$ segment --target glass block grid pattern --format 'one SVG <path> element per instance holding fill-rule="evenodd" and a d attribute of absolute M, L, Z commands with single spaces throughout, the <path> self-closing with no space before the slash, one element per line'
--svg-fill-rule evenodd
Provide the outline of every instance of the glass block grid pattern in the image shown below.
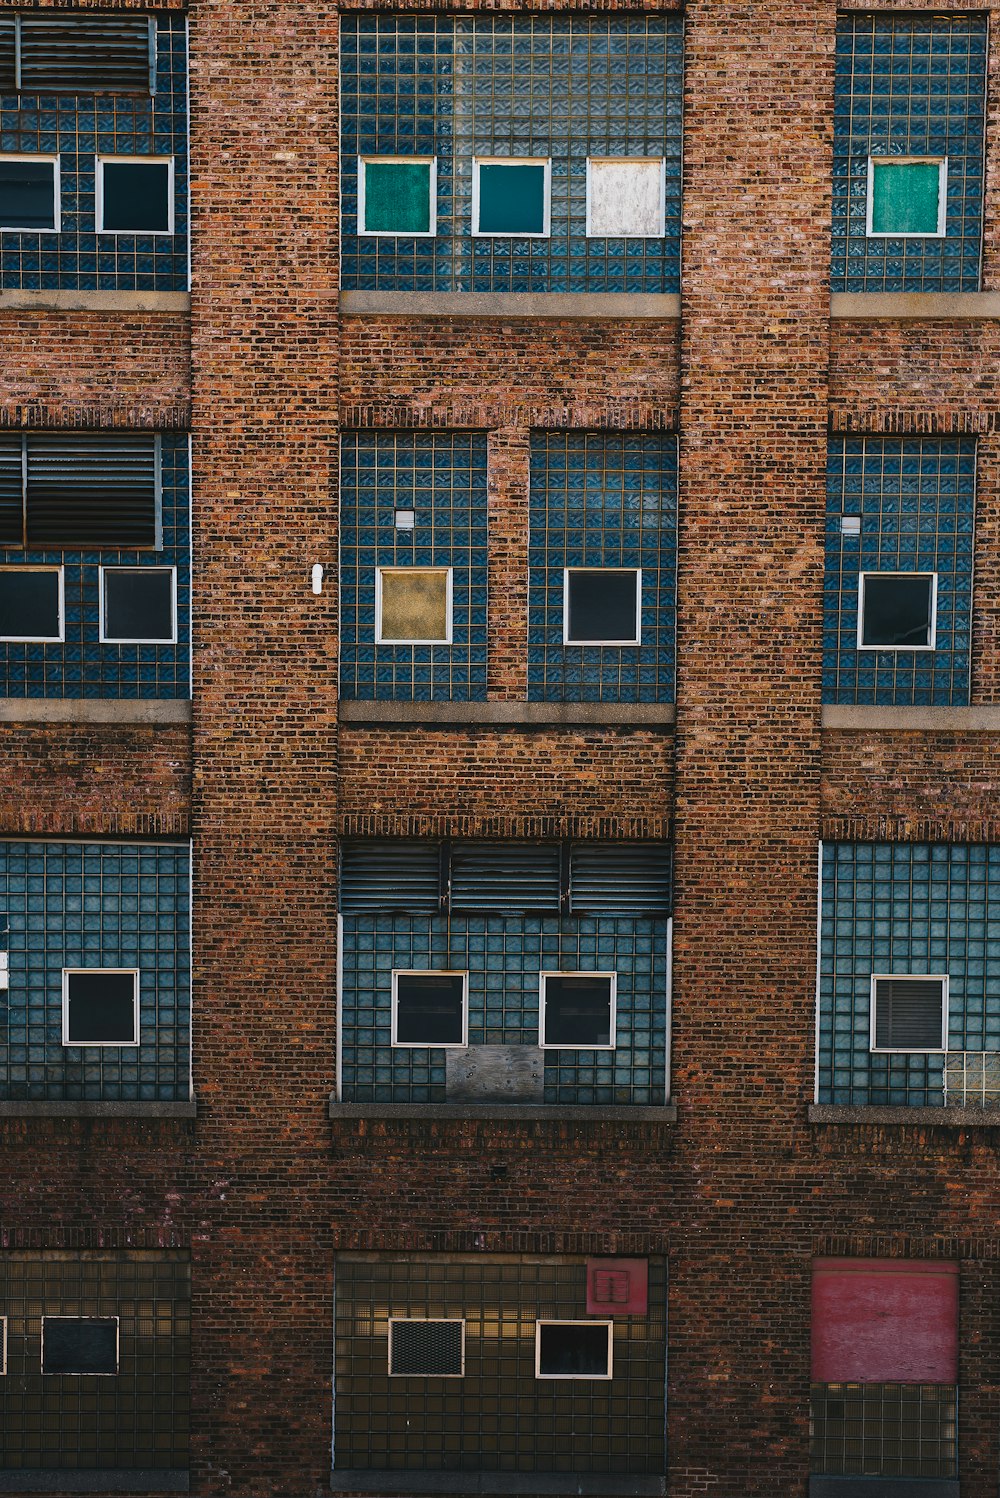
<path fill-rule="evenodd" d="M 824 702 L 893 705 L 963 705 L 969 702 L 976 467 L 975 439 L 898 439 L 868 437 L 830 440 L 828 456 L 824 630 Z M 938 573 L 936 647 L 933 651 L 858 650 L 859 574 L 877 572 Z M 844 516 L 860 519 L 860 534 L 844 534 L 842 523 Z"/>
<path fill-rule="evenodd" d="M 987 20 L 985 14 L 859 13 L 841 14 L 837 32 L 833 195 L 832 290 L 840 292 L 973 291 L 979 288 L 982 221 Z M 867 238 L 868 156 L 947 156 L 948 168 L 945 238 Z"/>
<path fill-rule="evenodd" d="M 0 1097 L 9 1100 L 187 1100 L 190 1095 L 190 1024 L 189 849 L 183 845 L 18 842 L 0 842 L 0 950 L 9 950 L 9 990 L 0 992 Z M 66 967 L 133 967 L 139 969 L 140 1045 L 135 1048 L 62 1046 L 62 969 Z"/>
<path fill-rule="evenodd" d="M 676 292 L 679 288 L 682 76 L 682 20 L 680 16 L 418 16 L 361 15 L 342 19 L 342 283 L 345 288 L 414 291 L 507 291 Z M 666 157 L 666 234 L 659 239 L 586 238 L 586 157 Z M 358 156 L 437 156 L 437 233 L 432 239 L 358 237 Z M 541 239 L 471 237 L 473 160 L 478 156 L 551 158 L 551 237 Z"/>
<path fill-rule="evenodd" d="M 530 477 L 529 700 L 671 702 L 674 692 L 677 448 L 674 436 L 626 436 L 598 433 L 535 433 L 531 440 Z M 563 644 L 564 569 L 568 567 L 642 568 L 641 645 L 629 647 Z"/>
<path fill-rule="evenodd" d="M 375 1469 L 657 1473 L 664 1471 L 666 1270 L 662 1258 L 649 1259 L 649 1315 L 615 1319 L 612 1380 L 535 1380 L 535 1319 L 586 1319 L 586 1260 L 507 1256 L 422 1255 L 406 1258 L 387 1254 L 341 1255 L 336 1260 L 335 1470 Z M 465 1375 L 461 1380 L 387 1377 L 388 1317 L 465 1318 Z"/>
<path fill-rule="evenodd" d="M 0 1378 L 0 1466 L 4 1471 L 70 1469 L 182 1469 L 188 1466 L 190 1335 L 189 1265 L 181 1254 L 132 1251 L 0 1253 L 0 1316 L 7 1316 L 7 1376 Z M 40 1376 L 42 1316 L 119 1318 L 119 1372 L 113 1376 Z"/>
<path fill-rule="evenodd" d="M 831 1475 L 930 1478 L 949 1478 L 956 1474 L 957 1446 L 957 1391 L 951 1386 L 888 1384 L 813 1384 L 812 1389 L 811 1436 L 811 1471 Z"/>
<path fill-rule="evenodd" d="M 391 1048 L 391 974 L 393 969 L 446 969 L 469 971 L 469 1045 L 539 1045 L 539 973 L 541 971 L 617 971 L 617 1045 L 614 1051 L 555 1049 L 544 1052 L 544 1102 L 554 1104 L 662 1104 L 667 1096 L 666 1070 L 669 920 L 611 917 L 453 915 L 352 915 L 343 917 L 341 1028 L 342 1095 L 345 1101 L 446 1102 L 444 1048 Z"/>
<path fill-rule="evenodd" d="M 481 700 L 486 696 L 487 650 L 487 438 L 481 433 L 356 432 L 343 434 L 341 445 L 341 693 L 346 699 Z M 387 645 L 375 643 L 376 567 L 449 567 L 453 568 L 451 645 Z M 413 529 L 396 528 L 396 510 L 413 512 Z"/>
<path fill-rule="evenodd" d="M 152 96 L 3 94 L 0 98 L 0 153 L 59 155 L 61 176 L 61 231 L 3 232 L 0 236 L 0 288 L 9 289 L 126 290 L 170 291 L 188 288 L 187 66 L 185 16 L 168 13 L 157 18 L 157 93 Z M 95 158 L 99 155 L 174 157 L 174 235 L 96 233 Z"/>
<path fill-rule="evenodd" d="M 0 696 L 38 698 L 188 698 L 190 694 L 190 520 L 188 436 L 170 433 L 161 435 L 162 548 L 158 550 L 123 550 L 77 551 L 0 548 L 0 565 L 64 565 L 65 641 L 60 643 L 0 643 Z M 117 566 L 177 567 L 177 641 L 171 645 L 106 644 L 99 641 L 99 567 Z"/>
<path fill-rule="evenodd" d="M 949 1050 L 1000 1051 L 1000 847 L 981 845 L 838 843 L 823 846 L 819 1012 L 819 1102 L 840 1104 L 943 1106 L 943 1054 L 869 1052 L 871 974 L 949 974 Z"/>

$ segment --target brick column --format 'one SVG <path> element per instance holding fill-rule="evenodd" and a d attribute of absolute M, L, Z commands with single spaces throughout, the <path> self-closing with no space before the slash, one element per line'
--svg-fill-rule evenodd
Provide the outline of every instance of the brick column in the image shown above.
<path fill-rule="evenodd" d="M 518 427 L 491 431 L 488 446 L 489 481 L 488 494 L 489 598 L 488 625 L 489 650 L 488 689 L 489 699 L 523 701 L 527 699 L 529 494 L 529 435 L 526 429 Z"/>

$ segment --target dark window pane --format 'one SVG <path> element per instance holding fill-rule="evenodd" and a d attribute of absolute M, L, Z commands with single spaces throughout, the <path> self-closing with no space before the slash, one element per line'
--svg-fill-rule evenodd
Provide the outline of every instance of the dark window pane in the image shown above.
<path fill-rule="evenodd" d="M 545 1007 L 544 1040 L 547 1045 L 588 1046 L 608 1046 L 611 1042 L 611 977 L 562 975 L 545 977 Z"/>
<path fill-rule="evenodd" d="M 55 229 L 55 168 L 53 162 L 45 160 L 36 162 L 7 160 L 0 158 L 0 229 Z"/>
<path fill-rule="evenodd" d="M 579 1324 L 543 1323 L 540 1328 L 539 1373 L 545 1375 L 605 1377 L 608 1373 L 608 1330 L 605 1324 Z"/>
<path fill-rule="evenodd" d="M 540 234 L 544 232 L 545 190 L 545 168 L 541 165 L 526 165 L 484 164 L 479 167 L 479 232 L 487 234 Z"/>
<path fill-rule="evenodd" d="M 574 569 L 568 573 L 568 641 L 576 643 L 599 642 L 635 642 L 637 635 L 637 572 L 633 570 L 589 569 Z"/>
<path fill-rule="evenodd" d="M 104 638 L 109 641 L 169 641 L 173 635 L 173 575 L 171 570 L 155 568 L 105 568 L 104 573 Z"/>
<path fill-rule="evenodd" d="M 66 1374 L 116 1374 L 118 1365 L 117 1342 L 118 1330 L 116 1320 L 111 1318 L 77 1318 L 43 1317 L 42 1373 L 47 1375 Z"/>
<path fill-rule="evenodd" d="M 463 1338 L 463 1324 L 459 1321 L 419 1321 L 397 1320 L 392 1322 L 390 1374 L 395 1375 L 460 1376 L 462 1372 Z"/>
<path fill-rule="evenodd" d="M 869 646 L 919 647 L 930 645 L 933 579 L 929 574 L 866 574 L 864 582 L 862 645 Z"/>
<path fill-rule="evenodd" d="M 102 228 L 106 231 L 135 232 L 166 232 L 169 228 L 169 167 L 167 162 L 115 162 L 105 161 L 103 165 L 103 195 Z"/>
<path fill-rule="evenodd" d="M 396 1038 L 398 1042 L 412 1044 L 461 1044 L 463 1037 L 463 1005 L 464 981 L 461 975 L 429 973 L 420 975 L 402 974 L 397 977 L 397 1015 Z"/>
<path fill-rule="evenodd" d="M 59 604 L 59 574 L 56 569 L 38 570 L 0 569 L 0 638 L 58 640 L 60 633 Z"/>
<path fill-rule="evenodd" d="M 135 1042 L 135 976 L 131 973 L 113 973 L 96 970 L 88 973 L 69 973 L 68 978 L 68 1043 L 107 1043 L 130 1044 Z"/>
<path fill-rule="evenodd" d="M 943 1014 L 943 986 L 940 980 L 912 978 L 876 979 L 876 1047 L 888 1049 L 936 1050 L 942 1048 Z"/>

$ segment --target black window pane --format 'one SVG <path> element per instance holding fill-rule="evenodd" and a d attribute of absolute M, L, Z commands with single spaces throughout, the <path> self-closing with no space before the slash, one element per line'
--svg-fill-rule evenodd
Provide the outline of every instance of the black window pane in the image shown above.
<path fill-rule="evenodd" d="M 930 645 L 933 580 L 931 575 L 869 574 L 865 576 L 862 645 L 869 646 L 917 647 Z"/>
<path fill-rule="evenodd" d="M 436 974 L 398 975 L 397 980 L 397 1015 L 396 1038 L 398 1042 L 410 1044 L 461 1044 L 463 1039 L 463 1003 L 464 981 L 461 975 Z"/>
<path fill-rule="evenodd" d="M 545 1015 L 544 1040 L 547 1045 L 589 1046 L 608 1046 L 611 1042 L 611 977 L 550 976 L 545 979 Z"/>
<path fill-rule="evenodd" d="M 173 574 L 170 570 L 149 568 L 107 568 L 104 572 L 104 639 L 111 641 L 156 641 L 171 640 L 173 633 Z"/>
<path fill-rule="evenodd" d="M 0 229 L 55 229 L 55 167 L 52 161 L 14 161 L 0 159 Z"/>
<path fill-rule="evenodd" d="M 942 1046 L 944 993 L 939 979 L 895 978 L 876 980 L 876 1044 L 877 1048 L 909 1050 L 939 1050 Z"/>
<path fill-rule="evenodd" d="M 59 622 L 59 575 L 57 570 L 34 570 L 0 569 L 0 637 L 18 639 L 58 639 L 60 633 Z"/>
<path fill-rule="evenodd" d="M 132 973 L 87 972 L 68 974 L 68 1043 L 134 1043 L 136 1039 L 134 995 L 135 979 Z"/>
<path fill-rule="evenodd" d="M 110 1318 L 78 1318 L 44 1317 L 43 1322 L 42 1372 L 47 1375 L 68 1374 L 116 1374 L 118 1362 L 117 1343 L 118 1331 L 116 1319 Z"/>
<path fill-rule="evenodd" d="M 568 575 L 568 641 L 579 643 L 610 641 L 635 641 L 637 632 L 637 572 L 629 570 L 582 569 L 570 571 Z"/>
<path fill-rule="evenodd" d="M 164 162 L 105 162 L 103 166 L 103 203 L 102 226 L 104 230 L 126 232 L 166 232 L 169 228 L 169 165 Z"/>
<path fill-rule="evenodd" d="M 608 1376 L 608 1330 L 605 1324 L 571 1324 L 549 1323 L 540 1326 L 539 1372 L 543 1375 L 558 1376 Z"/>

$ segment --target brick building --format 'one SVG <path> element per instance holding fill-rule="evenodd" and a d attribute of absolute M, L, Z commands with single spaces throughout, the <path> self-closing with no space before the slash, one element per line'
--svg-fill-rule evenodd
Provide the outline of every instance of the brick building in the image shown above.
<path fill-rule="evenodd" d="M 1000 1480 L 1000 819 L 995 735 L 1000 731 L 1000 55 L 989 5 L 674 4 L 225 0 L 0 3 L 0 1491 L 265 1495 L 453 1493 L 992 1498 Z"/>

